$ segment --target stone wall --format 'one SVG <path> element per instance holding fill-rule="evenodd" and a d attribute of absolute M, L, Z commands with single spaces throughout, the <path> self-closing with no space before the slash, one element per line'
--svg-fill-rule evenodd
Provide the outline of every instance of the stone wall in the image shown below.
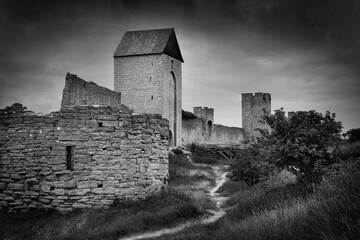
<path fill-rule="evenodd" d="M 261 93 L 254 93 L 256 94 L 248 93 L 242 93 L 242 126 L 245 132 L 245 140 L 253 140 L 262 135 L 257 129 L 268 129 L 270 128 L 261 122 L 264 115 L 268 115 L 271 114 L 271 95 L 268 93 Z"/>
<path fill-rule="evenodd" d="M 213 127 L 213 131 L 208 129 L 204 129 L 204 120 L 199 118 L 193 119 L 183 119 L 182 128 L 183 128 L 182 132 L 182 136 L 183 144 L 185 145 L 193 143 L 204 145 L 211 145 L 215 144 L 220 145 L 240 145 L 244 140 L 244 132 L 242 128 L 232 127 L 228 127 L 220 125 L 214 124 Z"/>
<path fill-rule="evenodd" d="M 28 111 L 19 104 L 0 110 L 0 208 L 7 208 L 11 211 L 25 211 L 31 208 L 55 209 L 63 212 L 67 212 L 77 208 L 86 208 L 108 206 L 117 198 L 121 200 L 142 198 L 146 195 L 160 189 L 167 183 L 168 173 L 168 120 L 164 119 L 159 115 L 135 114 L 125 107 L 120 108 L 85 106 L 80 106 L 72 108 L 64 108 L 57 112 L 41 116 Z"/>
<path fill-rule="evenodd" d="M 89 105 L 90 106 L 95 105 L 104 106 L 121 107 L 121 93 L 119 93 L 98 85 L 92 82 L 87 82 L 73 74 L 67 73 L 66 78 L 65 86 L 63 90 L 63 95 L 61 104 L 61 108 L 77 106 Z"/>
<path fill-rule="evenodd" d="M 169 124 L 170 130 L 175 137 L 175 141 L 176 145 L 181 145 L 181 121 L 182 99 L 182 62 L 165 54 L 155 54 L 153 55 L 148 55 L 117 57 L 114 58 L 114 90 L 122 93 L 122 103 L 130 108 L 139 113 L 155 113 L 160 114 L 165 118 L 169 120 Z"/>

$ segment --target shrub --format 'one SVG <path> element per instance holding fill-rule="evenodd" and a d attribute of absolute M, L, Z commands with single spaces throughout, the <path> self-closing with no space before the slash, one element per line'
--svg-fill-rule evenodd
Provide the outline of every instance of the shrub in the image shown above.
<path fill-rule="evenodd" d="M 262 173 L 276 166 L 290 170 L 297 175 L 299 179 L 310 183 L 321 181 L 321 172 L 324 167 L 332 164 L 338 160 L 338 146 L 341 141 L 340 134 L 342 127 L 341 122 L 335 121 L 335 115 L 328 112 L 324 115 L 315 111 L 301 112 L 297 112 L 292 116 L 287 118 L 284 111 L 282 109 L 276 110 L 274 115 L 264 117 L 264 121 L 271 129 L 270 133 L 262 130 L 263 136 L 250 146 L 249 151 L 230 166 L 234 177 L 253 182 L 257 182 L 261 177 Z"/>

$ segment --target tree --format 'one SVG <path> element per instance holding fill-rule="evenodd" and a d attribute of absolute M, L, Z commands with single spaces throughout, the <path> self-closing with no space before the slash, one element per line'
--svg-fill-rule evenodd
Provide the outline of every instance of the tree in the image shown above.
<path fill-rule="evenodd" d="M 351 129 L 345 133 L 345 137 L 346 136 L 348 137 L 348 141 L 351 143 L 357 142 L 360 141 L 360 128 L 355 128 L 357 129 Z"/>
<path fill-rule="evenodd" d="M 268 177 L 269 174 L 274 168 L 269 161 L 264 161 L 264 149 L 259 149 L 261 146 L 261 144 L 254 144 L 238 153 L 235 157 L 230 164 L 231 176 L 233 180 L 238 181 L 242 181 L 246 182 L 250 186 L 251 186 L 257 183 L 262 179 Z"/>
<path fill-rule="evenodd" d="M 250 148 L 259 151 L 255 154 L 254 152 L 243 159 L 239 159 L 238 162 L 243 161 L 253 161 L 253 159 L 264 162 L 266 167 L 275 166 L 288 169 L 298 176 L 300 180 L 311 182 L 316 182 L 320 179 L 321 171 L 324 167 L 337 161 L 337 154 L 338 146 L 341 141 L 340 135 L 342 127 L 341 122 L 335 120 L 335 115 L 327 111 L 324 115 L 313 110 L 309 111 L 296 112 L 290 118 L 286 117 L 283 109 L 278 109 L 272 116 L 265 116 L 263 121 L 270 127 L 270 132 L 262 131 L 263 137 L 258 139 Z M 232 171 L 234 176 L 241 171 Z M 235 162 L 231 168 L 234 169 Z"/>
<path fill-rule="evenodd" d="M 277 166 L 286 167 L 294 173 L 308 181 L 315 182 L 319 180 L 320 174 L 323 167 L 334 163 L 337 159 L 337 154 L 338 146 L 341 141 L 341 132 L 342 126 L 341 122 L 335 120 L 336 115 L 327 111 L 324 115 L 313 110 L 297 112 L 287 119 L 285 116 L 285 112 L 281 109 L 276 111 L 274 115 L 264 117 L 264 121 L 271 127 L 271 133 L 265 136 L 266 140 L 273 143 L 269 146 L 273 149 L 271 159 Z"/>

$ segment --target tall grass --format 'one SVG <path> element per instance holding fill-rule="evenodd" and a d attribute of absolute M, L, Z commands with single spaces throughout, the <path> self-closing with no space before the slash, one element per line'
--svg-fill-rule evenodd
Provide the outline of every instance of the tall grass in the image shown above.
<path fill-rule="evenodd" d="M 345 165 L 336 175 L 325 180 L 316 188 L 314 193 L 310 194 L 307 189 L 294 189 L 285 189 L 281 190 L 277 189 L 269 193 L 262 193 L 256 196 L 248 197 L 247 200 L 239 201 L 236 208 L 230 210 L 226 217 L 215 224 L 210 226 L 199 226 L 187 229 L 185 233 L 179 234 L 176 236 L 171 236 L 171 239 L 241 239 L 250 240 L 277 239 L 281 240 L 293 239 L 297 240 L 318 239 L 330 240 L 341 239 L 360 239 L 360 164 L 359 161 Z"/>
<path fill-rule="evenodd" d="M 199 216 L 201 213 L 193 202 L 188 196 L 176 191 L 171 190 L 167 190 L 158 194 L 150 196 L 143 200 L 122 202 L 117 202 L 111 207 L 107 209 L 94 209 L 83 212 L 78 212 L 67 215 L 61 215 L 57 213 L 47 213 L 37 214 L 37 212 L 31 212 L 23 214 L 1 214 L 0 221 L 1 228 L 0 233 L 1 239 L 103 239 L 116 239 L 121 236 L 136 232 L 162 228 L 185 220 Z M 18 226 L 14 227 L 15 223 Z"/>

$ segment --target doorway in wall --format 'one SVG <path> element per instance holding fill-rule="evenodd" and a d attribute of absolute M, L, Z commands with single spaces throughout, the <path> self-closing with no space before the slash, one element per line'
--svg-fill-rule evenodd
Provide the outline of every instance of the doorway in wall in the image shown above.
<path fill-rule="evenodd" d="M 177 102 L 177 92 L 176 79 L 175 75 L 173 71 L 171 71 L 172 79 L 172 84 L 174 93 L 173 96 L 173 107 L 172 105 L 173 111 L 173 115 L 174 119 L 173 128 L 174 133 L 173 134 L 173 146 L 176 146 L 177 144 L 177 140 L 176 142 L 177 136 Z"/>
<path fill-rule="evenodd" d="M 171 130 L 169 130 L 168 145 L 169 147 L 173 147 L 174 145 L 174 140 L 173 142 L 174 138 L 173 140 L 173 134 Z"/>
<path fill-rule="evenodd" d="M 209 136 L 213 135 L 212 134 L 213 126 L 212 121 L 209 120 L 207 123 L 207 125 Z"/>

